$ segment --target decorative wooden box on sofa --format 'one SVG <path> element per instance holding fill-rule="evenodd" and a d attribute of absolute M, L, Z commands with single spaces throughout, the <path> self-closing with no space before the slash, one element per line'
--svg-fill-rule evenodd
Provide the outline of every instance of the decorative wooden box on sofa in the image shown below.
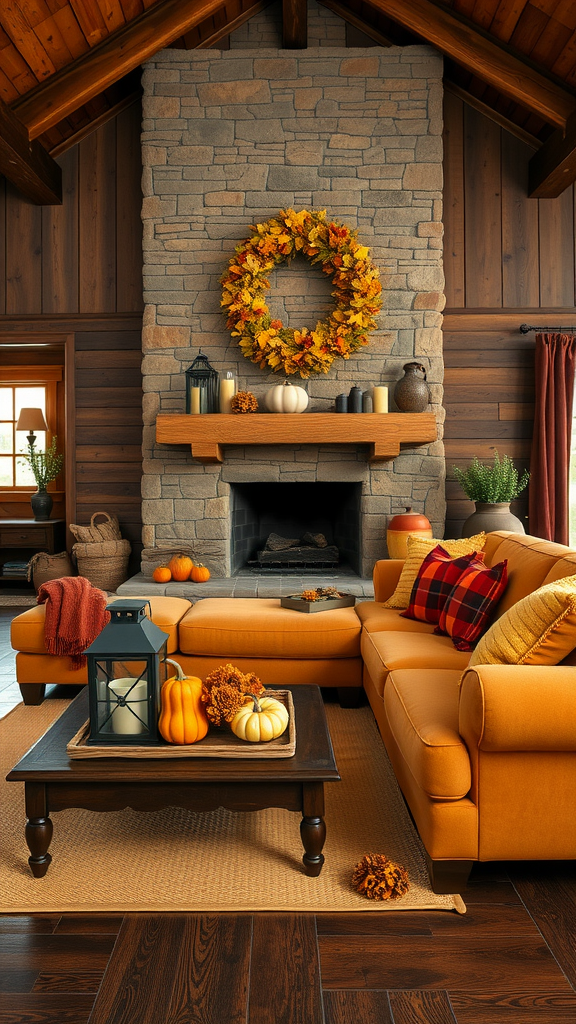
<path fill-rule="evenodd" d="M 576 667 L 568 663 L 549 667 L 480 665 L 466 671 L 470 655 L 457 651 L 448 637 L 434 635 L 432 626 L 401 617 L 398 611 L 383 608 L 383 602 L 393 593 L 404 562 L 391 560 L 376 563 L 374 575 L 376 601 L 311 616 L 280 608 L 279 601 L 254 599 L 205 599 L 193 606 L 179 598 L 151 598 L 152 618 L 170 634 L 169 648 L 186 672 L 202 676 L 227 660 L 258 673 L 266 684 L 307 683 L 338 687 L 344 698 L 357 693 L 362 681 L 403 792 L 427 852 L 433 888 L 438 892 L 461 892 L 474 860 L 576 859 Z M 500 614 L 545 583 L 576 574 L 576 551 L 529 536 L 501 532 L 488 535 L 484 551 L 487 565 L 508 559 L 509 584 L 496 613 Z M 40 703 L 47 682 L 85 683 L 85 672 L 71 670 L 70 659 L 55 659 L 44 652 L 42 606 L 17 615 L 12 624 L 12 642 L 17 651 L 17 678 L 27 703 Z"/>
<path fill-rule="evenodd" d="M 480 665 L 465 671 L 471 655 L 457 651 L 449 638 L 433 635 L 433 626 L 401 617 L 399 612 L 381 607 L 396 587 L 403 561 L 378 561 L 374 573 L 376 600 L 355 606 L 363 624 L 362 647 L 365 688 L 399 782 L 427 852 L 432 883 L 436 892 L 455 892 L 463 889 L 473 861 L 576 859 L 576 670 L 574 654 L 556 666 Z M 576 551 L 534 537 L 502 532 L 488 534 L 485 547 L 487 565 L 508 559 L 509 582 L 495 617 L 544 584 L 576 574 Z"/>

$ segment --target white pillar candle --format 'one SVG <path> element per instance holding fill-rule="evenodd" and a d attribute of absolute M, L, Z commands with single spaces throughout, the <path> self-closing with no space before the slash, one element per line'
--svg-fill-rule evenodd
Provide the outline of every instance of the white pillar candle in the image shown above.
<path fill-rule="evenodd" d="M 373 411 L 376 413 L 388 413 L 388 386 L 374 386 L 373 391 Z"/>
<path fill-rule="evenodd" d="M 236 384 L 234 376 L 221 378 L 219 389 L 219 393 L 220 413 L 231 413 L 231 400 L 235 393 Z"/>
<path fill-rule="evenodd" d="M 191 398 L 190 403 L 191 407 L 190 410 L 191 414 L 200 414 L 200 387 L 194 385 L 191 389 Z"/>
<path fill-rule="evenodd" d="M 148 724 L 148 712 L 146 700 L 147 690 L 147 684 L 145 680 L 139 680 L 136 684 L 136 679 L 129 676 L 112 680 L 108 687 L 111 692 L 110 704 L 114 709 L 112 715 L 112 731 L 117 734 L 141 734 L 145 729 L 144 723 Z M 133 711 L 127 706 L 115 706 L 117 697 L 126 697 L 130 690 L 126 705 L 133 702 Z"/>

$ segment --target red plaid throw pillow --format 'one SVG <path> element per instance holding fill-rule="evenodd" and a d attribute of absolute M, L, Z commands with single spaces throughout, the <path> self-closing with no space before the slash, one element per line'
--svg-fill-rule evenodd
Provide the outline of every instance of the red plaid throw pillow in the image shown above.
<path fill-rule="evenodd" d="M 438 624 L 441 612 L 452 589 L 471 568 L 481 568 L 484 558 L 484 552 L 474 552 L 454 558 L 439 544 L 425 558 L 419 570 L 411 592 L 408 608 L 401 612 L 401 616 L 433 624 Z"/>
<path fill-rule="evenodd" d="M 445 604 L 440 616 L 439 623 L 434 632 L 451 636 L 455 647 L 463 651 L 471 651 L 482 634 L 486 630 L 497 603 L 504 592 L 507 582 L 507 561 L 505 560 L 489 568 L 471 569 L 454 587 Z"/>

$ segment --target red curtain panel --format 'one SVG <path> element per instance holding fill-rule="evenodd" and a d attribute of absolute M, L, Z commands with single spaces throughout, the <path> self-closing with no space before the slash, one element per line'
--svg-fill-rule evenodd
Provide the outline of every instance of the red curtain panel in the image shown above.
<path fill-rule="evenodd" d="M 531 474 L 529 502 L 529 528 L 532 535 L 568 545 L 569 528 L 568 490 L 573 398 L 576 358 L 576 336 L 558 333 L 547 333 L 536 335 L 535 366 L 535 417 L 530 470 Z"/>

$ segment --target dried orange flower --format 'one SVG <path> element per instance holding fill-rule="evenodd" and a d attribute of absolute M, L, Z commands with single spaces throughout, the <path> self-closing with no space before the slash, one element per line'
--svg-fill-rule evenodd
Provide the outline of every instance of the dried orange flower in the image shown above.
<path fill-rule="evenodd" d="M 410 885 L 407 871 L 384 855 L 366 854 L 355 867 L 352 876 L 352 885 L 359 893 L 369 899 L 376 900 L 398 899 L 408 891 Z"/>
<path fill-rule="evenodd" d="M 258 403 L 256 397 L 250 392 L 239 391 L 231 400 L 231 408 L 232 412 L 237 414 L 242 413 L 253 413 L 257 411 L 258 407 Z"/>
<path fill-rule="evenodd" d="M 238 668 L 229 663 L 216 669 L 207 676 L 203 683 L 201 699 L 206 706 L 206 713 L 212 725 L 221 725 L 223 721 L 231 722 L 234 716 L 243 704 L 245 693 L 260 694 L 264 689 L 262 683 L 254 673 L 245 674 Z"/>
<path fill-rule="evenodd" d="M 301 594 L 301 599 L 311 602 L 318 600 L 318 594 L 316 590 L 304 590 Z"/>

